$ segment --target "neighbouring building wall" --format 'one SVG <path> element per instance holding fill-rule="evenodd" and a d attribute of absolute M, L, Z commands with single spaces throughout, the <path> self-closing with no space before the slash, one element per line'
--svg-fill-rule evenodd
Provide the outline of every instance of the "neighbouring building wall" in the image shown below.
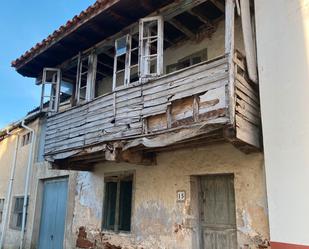
<path fill-rule="evenodd" d="M 273 248 L 309 248 L 309 200 L 308 196 L 309 184 L 309 114 L 308 110 L 309 90 L 309 0 L 272 0 L 255 0 L 257 43 L 257 48 L 263 129 L 268 202 L 269 208 L 271 241 L 280 243 L 272 243 Z"/>
<path fill-rule="evenodd" d="M 8 137 L 1 141 L 0 142 L 0 194 L 0 198 L 4 200 L 6 203 L 7 199 L 7 192 L 10 176 L 13 159 L 15 149 L 17 140 L 17 136 L 8 136 Z M 0 224 L 0 234 L 1 236 L 3 223 L 4 216 L 3 212 L 0 218 L 2 222 Z M 3 209 L 5 207 L 5 203 L 4 202 L 4 206 Z"/>
<path fill-rule="evenodd" d="M 73 226 L 73 234 L 81 238 L 77 244 L 80 248 L 90 248 L 95 244 L 100 248 L 104 248 L 102 244 L 110 246 L 106 248 L 122 248 L 155 249 L 159 248 L 180 249 L 198 248 L 197 213 L 196 209 L 197 201 L 196 197 L 197 191 L 194 187 L 194 179 L 198 176 L 210 174 L 224 174 L 229 173 L 234 174 L 235 197 L 236 202 L 237 235 L 238 249 L 256 248 L 268 238 L 268 219 L 264 173 L 263 156 L 259 153 L 246 155 L 229 144 L 222 144 L 202 148 L 190 149 L 160 153 L 157 158 L 157 165 L 151 166 L 130 165 L 123 163 L 110 163 L 98 164 L 93 172 L 80 172 L 77 177 Z M 111 173 L 129 171 L 134 171 L 132 213 L 132 229 L 130 233 L 115 234 L 111 232 L 101 231 L 102 223 L 102 214 L 104 187 L 104 176 Z M 186 202 L 176 202 L 176 192 L 183 189 L 186 193 Z"/>
<path fill-rule="evenodd" d="M 64 244 L 66 249 L 72 248 L 72 219 L 73 221 L 72 212 L 74 204 L 75 188 L 75 184 L 76 173 L 62 170 L 51 170 L 49 164 L 43 160 L 41 153 L 44 152 L 40 149 L 42 146 L 41 142 L 45 140 L 40 138 L 43 135 L 44 119 L 38 119 L 26 125 L 35 130 L 36 138 L 32 160 L 32 166 L 29 189 L 29 200 L 27 210 L 27 215 L 26 230 L 24 238 L 24 248 L 29 249 L 37 248 L 37 244 L 39 235 L 43 194 L 43 184 L 45 180 L 51 179 L 55 179 L 63 177 L 68 177 L 68 192 L 67 210 L 65 228 Z M 23 197 L 25 184 L 27 166 L 30 149 L 30 143 L 26 145 L 22 146 L 22 137 L 29 132 L 24 129 L 17 129 L 13 131 L 13 135 L 9 136 L 0 142 L 0 198 L 6 198 L 15 149 L 17 137 L 19 135 L 19 140 L 17 149 L 16 166 L 9 209 L 8 222 L 6 228 L 6 234 L 4 244 L 4 249 L 14 249 L 19 248 L 21 235 L 21 230 L 12 227 L 12 216 L 14 205 L 14 196 Z M 0 222 L 0 229 L 3 227 Z"/>
<path fill-rule="evenodd" d="M 7 195 L 11 171 L 13 165 L 14 155 L 16 147 L 17 136 L 19 136 L 19 140 L 17 146 L 17 150 L 15 172 L 13 179 L 11 198 L 9 203 L 8 210 L 8 220 L 5 228 L 6 232 L 5 231 L 4 248 L 6 249 L 17 248 L 20 243 L 21 233 L 21 229 L 14 227 L 13 217 L 14 215 L 15 198 L 24 196 L 25 181 L 26 177 L 26 172 L 28 163 L 28 159 L 30 151 L 30 143 L 23 145 L 23 136 L 27 134 L 29 131 L 22 129 L 16 129 L 12 131 L 12 135 L 9 136 L 0 142 L 0 167 L 1 172 L 0 189 L 1 193 L 0 194 L 1 198 L 5 198 L 5 206 L 8 200 L 6 199 Z M 33 122 L 27 125 L 37 132 L 37 122 Z M 30 190 L 29 193 L 29 206 L 32 202 L 32 196 L 30 196 Z M 29 231 L 29 221 L 26 224 L 26 230 Z M 0 224 L 1 229 L 3 224 Z"/>

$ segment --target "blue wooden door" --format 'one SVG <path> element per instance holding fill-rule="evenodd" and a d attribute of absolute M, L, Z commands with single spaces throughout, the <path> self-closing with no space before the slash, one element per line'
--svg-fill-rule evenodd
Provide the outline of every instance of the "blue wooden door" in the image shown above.
<path fill-rule="evenodd" d="M 67 194 L 68 182 L 67 178 L 62 178 L 60 179 L 44 181 L 43 199 L 41 215 L 40 230 L 39 236 L 38 249 L 62 249 L 63 247 L 64 233 L 66 213 L 67 199 Z"/>

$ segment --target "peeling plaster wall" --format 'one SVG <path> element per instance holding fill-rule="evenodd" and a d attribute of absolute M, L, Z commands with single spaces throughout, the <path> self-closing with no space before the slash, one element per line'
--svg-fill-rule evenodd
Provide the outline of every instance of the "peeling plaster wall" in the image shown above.
<path fill-rule="evenodd" d="M 192 193 L 191 176 L 210 174 L 231 173 L 235 174 L 235 187 L 237 220 L 238 240 L 239 248 L 257 248 L 258 244 L 269 237 L 264 175 L 263 157 L 260 153 L 246 155 L 239 151 L 229 144 L 222 144 L 203 148 L 162 153 L 158 155 L 156 166 L 138 166 L 121 163 L 106 163 L 97 165 L 94 172 L 85 172 L 79 173 L 77 179 L 73 225 L 73 230 L 77 235 L 80 228 L 84 227 L 87 234 L 83 234 L 84 240 L 90 245 L 97 245 L 97 248 L 105 248 L 101 245 L 113 245 L 122 248 L 149 248 L 154 249 L 158 248 L 181 249 L 197 248 L 197 221 L 194 208 L 196 203 Z M 114 234 L 110 232 L 101 233 L 104 180 L 104 174 L 112 172 L 122 172 L 127 170 L 134 170 L 135 174 L 134 180 L 132 218 L 132 229 L 131 233 Z M 184 203 L 176 202 L 176 190 L 186 190 L 187 198 Z"/>

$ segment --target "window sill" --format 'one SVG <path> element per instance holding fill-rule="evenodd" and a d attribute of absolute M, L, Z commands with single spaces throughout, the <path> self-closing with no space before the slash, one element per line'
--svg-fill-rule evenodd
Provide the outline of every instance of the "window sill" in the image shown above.
<path fill-rule="evenodd" d="M 106 235 L 116 236 L 125 237 L 131 237 L 133 235 L 132 232 L 133 231 L 120 231 L 116 232 L 111 230 L 107 230 L 103 229 L 102 232 L 103 233 Z"/>

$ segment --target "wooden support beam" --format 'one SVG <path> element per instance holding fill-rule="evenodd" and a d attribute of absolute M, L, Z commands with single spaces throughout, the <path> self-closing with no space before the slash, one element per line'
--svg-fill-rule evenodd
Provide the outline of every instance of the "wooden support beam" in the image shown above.
<path fill-rule="evenodd" d="M 110 10 L 108 10 L 107 13 L 117 20 L 117 22 L 124 26 L 126 26 L 132 21 L 127 18 L 119 14 L 114 11 Z"/>
<path fill-rule="evenodd" d="M 247 0 L 242 0 L 240 1 L 241 9 L 241 17 L 243 34 L 244 44 L 246 56 L 247 68 L 249 77 L 254 83 L 258 83 L 257 66 L 257 59 L 255 47 L 255 44 L 253 36 L 253 29 L 252 27 L 253 25 L 251 21 L 250 4 L 251 3 Z"/>
<path fill-rule="evenodd" d="M 109 64 L 102 62 L 98 60 L 97 63 L 101 65 L 110 69 L 113 69 L 113 66 Z"/>
<path fill-rule="evenodd" d="M 182 23 L 175 19 L 172 19 L 168 21 L 169 23 L 188 37 L 190 38 L 194 38 L 195 36 L 195 34 L 189 29 L 182 24 Z"/>
<path fill-rule="evenodd" d="M 224 0 L 226 1 L 225 8 L 226 6 L 225 17 L 225 53 L 227 54 L 228 58 L 229 81 L 228 87 L 229 91 L 229 111 L 230 121 L 233 126 L 235 123 L 235 79 L 234 64 L 233 60 L 234 56 L 234 35 L 235 13 L 235 0 Z"/>
<path fill-rule="evenodd" d="M 225 8 L 224 4 L 223 4 L 218 0 L 210 0 L 220 11 L 224 13 L 225 12 Z"/>
<path fill-rule="evenodd" d="M 198 12 L 191 9 L 191 10 L 188 11 L 188 13 L 197 18 L 202 22 L 209 26 L 214 26 L 210 20 L 205 16 L 200 13 L 198 13 Z"/>
<path fill-rule="evenodd" d="M 176 1 L 176 2 L 164 7 L 159 10 L 155 11 L 151 14 L 148 16 L 153 16 L 162 15 L 165 21 L 169 20 L 176 16 L 201 4 L 210 0 L 179 0 L 181 1 Z M 95 45 L 83 51 L 83 55 L 88 54 L 94 49 L 95 49 L 97 53 L 105 52 L 109 48 L 114 46 L 114 42 L 116 38 L 118 38 L 123 35 L 129 33 L 133 34 L 138 32 L 138 23 L 134 22 L 136 23 L 131 24 L 119 32 L 99 42 Z M 77 54 L 76 56 L 61 64 L 62 68 L 62 65 L 68 63 L 68 61 L 76 59 L 78 56 Z M 170 41 L 165 40 L 168 42 Z M 111 57 L 114 58 L 114 56 Z"/>
<path fill-rule="evenodd" d="M 162 15 L 163 15 L 165 21 L 168 20 L 169 20 L 178 15 L 195 7 L 203 3 L 209 1 L 207 0 L 183 0 L 179 1 L 175 1 L 175 3 L 170 5 L 163 8 L 158 12 Z"/>
<path fill-rule="evenodd" d="M 80 42 L 88 44 L 90 43 L 90 40 L 85 36 L 75 33 L 73 34 L 77 41 Z"/>

